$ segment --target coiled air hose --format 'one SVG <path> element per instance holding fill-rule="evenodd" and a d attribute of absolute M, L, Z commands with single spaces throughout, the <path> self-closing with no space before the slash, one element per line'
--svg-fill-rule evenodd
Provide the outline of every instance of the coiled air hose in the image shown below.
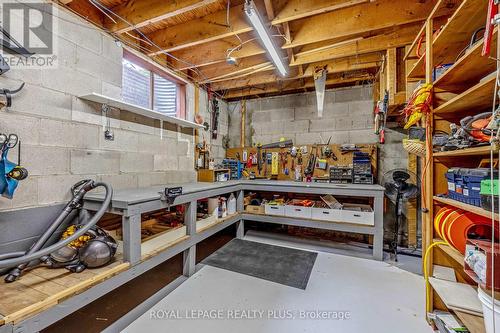
<path fill-rule="evenodd" d="M 107 210 L 112 198 L 113 191 L 111 186 L 102 182 L 91 182 L 92 189 L 99 187 L 104 187 L 106 192 L 104 200 L 101 207 L 89 221 L 81 228 L 71 236 L 54 244 L 31 253 L 25 252 L 18 252 L 8 253 L 0 255 L 0 268 L 10 268 L 24 263 L 28 263 L 34 260 L 36 260 L 53 252 L 67 245 L 77 239 L 91 229 L 97 223 Z M 83 193 L 81 197 L 83 198 Z"/>

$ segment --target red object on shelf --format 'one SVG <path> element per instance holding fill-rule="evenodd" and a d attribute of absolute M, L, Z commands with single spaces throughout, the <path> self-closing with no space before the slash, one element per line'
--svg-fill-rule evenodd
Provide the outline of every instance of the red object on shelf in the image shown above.
<path fill-rule="evenodd" d="M 449 206 L 445 206 L 438 211 L 435 217 L 434 224 L 434 228 L 439 237 L 455 248 L 463 254 L 465 253 L 466 242 L 469 237 L 473 236 L 476 238 L 491 238 L 492 229 L 491 226 L 491 220 L 487 218 Z"/>
<path fill-rule="evenodd" d="M 492 247 L 491 240 L 481 240 L 467 239 L 467 248 L 472 247 L 481 252 L 485 255 L 486 259 L 486 281 L 482 282 L 471 267 L 470 267 L 466 261 L 464 264 L 464 269 L 465 273 L 475 281 L 485 290 L 492 290 L 492 281 L 494 281 L 494 287 L 495 291 L 500 291 L 500 271 L 497 270 L 500 266 L 500 243 L 494 243 L 493 252 L 492 251 Z M 494 261 L 495 273 L 492 280 L 492 256 Z"/>
<path fill-rule="evenodd" d="M 494 26 L 492 21 L 494 17 L 498 14 L 498 5 L 496 5 L 494 0 L 489 0 L 488 12 L 487 14 L 484 37 L 484 42 L 482 52 L 482 56 L 488 56 L 490 55 L 492 35 L 493 35 Z"/>

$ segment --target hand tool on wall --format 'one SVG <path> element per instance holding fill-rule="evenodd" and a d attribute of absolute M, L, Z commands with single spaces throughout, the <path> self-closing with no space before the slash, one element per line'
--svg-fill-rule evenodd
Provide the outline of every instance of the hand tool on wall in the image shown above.
<path fill-rule="evenodd" d="M 271 157 L 271 175 L 273 175 L 274 176 L 279 174 L 279 153 L 277 152 L 272 152 Z"/>
<path fill-rule="evenodd" d="M 12 95 L 14 95 L 18 93 L 24 88 L 25 85 L 24 81 L 20 86 L 20 87 L 14 90 L 4 89 L 0 89 L 0 107 L 10 107 L 12 104 Z"/>
<path fill-rule="evenodd" d="M 314 68 L 313 76 L 314 80 L 317 102 L 318 117 L 322 119 L 324 107 L 324 102 L 326 83 L 326 79 L 328 71 L 327 69 L 327 65 L 321 66 L 323 67 L 318 66 Z"/>
<path fill-rule="evenodd" d="M 384 99 L 378 102 L 375 111 L 375 121 L 374 119 L 375 127 L 375 134 L 379 135 L 379 142 L 384 145 L 385 141 L 385 130 L 387 117 L 388 105 L 389 95 L 389 91 L 385 89 Z"/>
<path fill-rule="evenodd" d="M 311 177 L 313 175 L 316 163 L 316 160 L 317 146 L 313 146 L 313 147 L 310 154 L 307 167 L 306 168 L 304 171 L 305 176 Z"/>
<path fill-rule="evenodd" d="M 7 198 L 12 199 L 16 189 L 20 180 L 25 180 L 28 176 L 28 171 L 24 168 L 20 166 L 21 145 L 17 135 L 13 134 L 6 135 L 4 134 L 0 134 L 0 170 L 2 171 L 0 174 L 0 194 Z M 18 164 L 12 162 L 7 159 L 9 151 L 18 145 Z"/>
<path fill-rule="evenodd" d="M 211 125 L 212 139 L 217 139 L 218 135 L 218 120 L 220 112 L 218 100 L 216 98 L 213 94 L 211 90 L 208 91 L 208 96 L 209 104 L 211 107 Z"/>
<path fill-rule="evenodd" d="M 262 145 L 263 150 L 264 149 L 283 148 L 291 147 L 293 146 L 293 142 L 290 138 L 289 140 L 280 141 L 264 145 Z"/>
<path fill-rule="evenodd" d="M 257 169 L 260 176 L 261 173 L 263 160 L 262 162 L 262 147 L 259 143 L 259 145 L 257 145 Z"/>

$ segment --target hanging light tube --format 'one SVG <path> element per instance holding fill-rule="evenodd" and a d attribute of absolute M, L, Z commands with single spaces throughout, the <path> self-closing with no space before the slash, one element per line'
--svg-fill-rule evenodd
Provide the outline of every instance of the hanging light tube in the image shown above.
<path fill-rule="evenodd" d="M 287 69 L 283 61 L 278 52 L 278 49 L 271 38 L 269 31 L 265 27 L 253 0 L 246 0 L 244 8 L 245 12 L 251 23 L 253 27 L 259 36 L 262 43 L 267 52 L 270 56 L 272 61 L 275 65 L 279 72 L 283 76 L 287 76 Z"/>

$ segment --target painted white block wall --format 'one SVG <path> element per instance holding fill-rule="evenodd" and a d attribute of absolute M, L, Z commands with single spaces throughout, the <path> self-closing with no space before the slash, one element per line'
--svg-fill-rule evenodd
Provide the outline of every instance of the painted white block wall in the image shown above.
<path fill-rule="evenodd" d="M 174 125 L 164 123 L 163 140 L 160 136 L 160 123 L 156 120 L 117 110 L 111 112 L 111 126 L 115 136 L 114 142 L 104 140 L 100 106 L 77 99 L 78 95 L 95 92 L 117 98 L 121 97 L 122 64 L 122 50 L 113 39 L 71 13 L 60 8 L 57 15 L 58 33 L 57 38 L 59 66 L 55 69 L 12 70 L 0 77 L 0 87 L 13 89 L 24 81 L 26 85 L 23 91 L 15 96 L 12 108 L 0 110 L 0 133 L 17 133 L 22 141 L 22 164 L 28 168 L 30 175 L 28 179 L 21 182 L 13 200 L 0 197 L 0 211 L 65 202 L 69 197 L 69 187 L 83 177 L 110 182 L 115 189 L 147 186 L 177 182 L 190 182 L 196 180 L 193 157 L 194 147 L 194 137 L 192 129 L 179 129 Z M 193 85 L 187 85 L 187 119 L 193 119 L 194 107 Z M 227 132 L 227 105 L 221 104 L 221 136 Z M 216 143 L 216 157 L 225 155 L 219 139 Z M 17 160 L 17 153 L 12 151 L 11 160 Z"/>

